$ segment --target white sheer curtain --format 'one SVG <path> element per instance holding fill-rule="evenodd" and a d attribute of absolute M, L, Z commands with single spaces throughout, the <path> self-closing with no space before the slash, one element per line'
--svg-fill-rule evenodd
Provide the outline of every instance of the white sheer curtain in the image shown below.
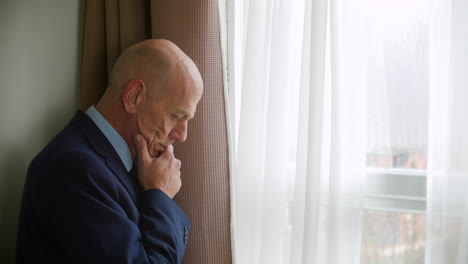
<path fill-rule="evenodd" d="M 387 1 L 365 0 L 226 0 L 220 11 L 227 10 L 225 42 L 227 65 L 228 97 L 233 143 L 231 150 L 234 155 L 232 167 L 232 232 L 235 264 L 279 263 L 360 264 L 362 220 L 367 153 L 372 146 L 374 135 L 367 136 L 369 123 L 368 113 L 380 108 L 377 102 L 368 102 L 368 92 L 379 97 L 388 97 L 377 91 L 390 91 L 378 85 L 386 83 L 384 70 L 373 67 L 384 64 L 372 49 L 375 42 L 383 40 L 388 29 L 372 22 L 373 17 L 385 15 L 387 9 L 381 6 L 375 11 L 379 4 L 406 3 L 402 0 Z M 409 3 L 425 6 L 429 18 L 428 45 L 429 93 L 429 127 L 420 133 L 430 135 L 427 144 L 418 141 L 405 143 L 427 146 L 428 164 L 426 252 L 425 263 L 435 264 L 468 263 L 468 103 L 468 78 L 466 72 L 468 68 L 468 5 L 466 0 L 419 0 Z M 383 131 L 377 131 L 381 146 L 388 147 L 393 139 L 389 132 L 389 120 L 376 120 L 384 125 Z M 393 8 L 392 13 L 406 13 L 404 9 Z M 395 23 L 401 23 L 396 15 Z M 417 141 L 419 137 L 406 140 Z"/>
<path fill-rule="evenodd" d="M 464 0 L 434 0 L 430 2 L 434 12 L 431 28 L 430 47 L 430 102 L 429 125 L 428 176 L 427 236 L 426 251 L 426 263 L 431 264 L 445 263 L 456 264 L 463 264 L 468 263 L 468 106 L 467 102 L 468 96 L 468 2 Z"/>
<path fill-rule="evenodd" d="M 230 112 L 237 129 L 237 147 L 235 172 L 233 179 L 233 229 L 236 263 L 344 263 L 359 263 L 362 206 L 362 187 L 365 170 L 366 140 L 366 119 L 365 60 L 361 59 L 366 49 L 358 35 L 363 33 L 363 22 L 360 10 L 342 1 L 336 1 L 330 10 L 331 23 L 327 23 L 328 15 L 328 1 L 279 0 L 265 1 L 251 0 L 238 2 L 241 6 L 229 5 L 232 12 L 227 12 L 235 26 L 231 33 L 228 58 L 236 58 L 241 67 L 228 62 L 228 77 L 231 85 L 230 102 L 237 106 Z M 331 37 L 327 31 L 327 25 L 331 27 Z M 327 35 L 331 41 L 327 46 Z"/>

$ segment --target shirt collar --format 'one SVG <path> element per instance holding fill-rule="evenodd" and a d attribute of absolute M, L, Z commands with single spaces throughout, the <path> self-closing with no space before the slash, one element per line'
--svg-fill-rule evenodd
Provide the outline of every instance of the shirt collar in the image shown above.
<path fill-rule="evenodd" d="M 121 136 L 112 126 L 97 110 L 93 105 L 85 112 L 93 121 L 109 141 L 119 156 L 128 172 L 130 171 L 133 165 L 133 161 L 130 150 L 126 142 Z"/>

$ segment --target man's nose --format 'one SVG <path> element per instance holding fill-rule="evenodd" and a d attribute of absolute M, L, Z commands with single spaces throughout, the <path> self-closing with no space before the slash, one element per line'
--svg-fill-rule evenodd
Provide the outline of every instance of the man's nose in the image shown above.
<path fill-rule="evenodd" d="M 185 127 L 180 133 L 178 141 L 181 142 L 182 142 L 186 141 L 187 135 L 187 128 Z"/>
<path fill-rule="evenodd" d="M 169 137 L 175 141 L 182 142 L 183 142 L 186 140 L 187 136 L 187 124 L 184 122 L 183 124 L 173 129 L 170 134 Z"/>

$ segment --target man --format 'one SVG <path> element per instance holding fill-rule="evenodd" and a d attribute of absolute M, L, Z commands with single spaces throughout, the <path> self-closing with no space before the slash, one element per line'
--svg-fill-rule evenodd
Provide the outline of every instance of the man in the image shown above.
<path fill-rule="evenodd" d="M 38 155 L 30 164 L 24 188 L 18 234 L 17 263 L 181 263 L 187 242 L 190 222 L 172 199 L 181 187 L 180 170 L 181 162 L 174 157 L 172 143 L 185 141 L 187 134 L 187 123 L 193 116 L 203 91 L 203 83 L 199 72 L 193 61 L 174 44 L 166 40 L 148 40 L 130 47 L 118 59 L 110 75 L 108 88 L 98 104 L 84 112 L 78 111 L 72 120 Z"/>

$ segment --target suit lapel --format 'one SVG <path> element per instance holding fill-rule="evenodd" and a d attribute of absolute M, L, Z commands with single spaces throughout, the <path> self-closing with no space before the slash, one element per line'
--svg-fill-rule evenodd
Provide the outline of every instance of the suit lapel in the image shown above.
<path fill-rule="evenodd" d="M 101 156 L 106 160 L 106 164 L 114 173 L 120 181 L 125 187 L 131 196 L 136 206 L 137 204 L 137 189 L 135 185 L 135 181 L 126 169 L 122 161 L 113 147 L 106 137 L 99 129 L 93 121 L 82 111 L 79 110 L 71 122 L 77 124 L 79 128 L 83 133 L 92 147 L 93 147 L 97 154 Z"/>

